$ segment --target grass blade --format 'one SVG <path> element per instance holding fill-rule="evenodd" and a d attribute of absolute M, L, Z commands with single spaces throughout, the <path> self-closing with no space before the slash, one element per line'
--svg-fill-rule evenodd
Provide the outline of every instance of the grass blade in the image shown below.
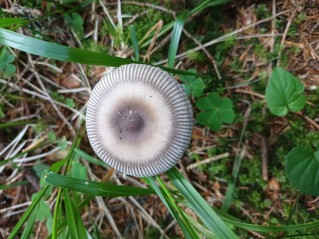
<path fill-rule="evenodd" d="M 64 200 L 65 209 L 66 215 L 66 219 L 68 227 L 70 232 L 71 238 L 76 239 L 80 238 L 83 239 L 87 238 L 86 230 L 85 229 L 80 216 L 77 211 L 74 204 L 71 200 L 70 198 L 67 190 L 63 190 Z"/>
<path fill-rule="evenodd" d="M 72 62 L 84 64 L 95 65 L 99 65 L 117 67 L 125 64 L 136 63 L 140 63 L 129 59 L 122 58 L 82 49 L 69 47 L 62 45 L 48 42 L 30 37 L 11 31 L 1 28 L 0 29 L 0 44 L 8 46 L 25 52 L 36 55 L 66 62 Z M 189 75 L 197 75 L 195 73 L 180 70 L 170 69 L 172 68 L 160 67 L 169 72 L 174 74 Z"/>
<path fill-rule="evenodd" d="M 27 239 L 31 238 L 31 235 L 33 228 L 35 222 L 36 216 L 38 212 L 39 205 L 37 205 L 37 206 L 33 212 L 32 213 L 25 227 L 22 236 L 21 234 L 21 239 Z"/>
<path fill-rule="evenodd" d="M 62 191 L 61 187 L 58 191 L 58 193 L 55 204 L 53 220 L 52 225 L 52 239 L 56 239 L 58 235 L 58 223 L 59 209 L 61 209 L 61 194 L 62 196 L 61 191 Z"/>
<path fill-rule="evenodd" d="M 166 194 L 162 187 L 161 189 L 156 183 L 156 182 L 153 177 L 148 177 L 147 179 L 149 184 L 150 184 L 162 201 L 168 210 L 177 222 L 181 228 L 186 239 L 192 239 L 199 238 L 197 234 L 194 229 L 189 225 L 191 224 L 186 225 L 187 221 L 183 220 L 180 216 L 181 215 L 179 211 L 177 210 L 177 206 L 172 197 L 168 197 L 167 192 Z"/>
<path fill-rule="evenodd" d="M 139 61 L 139 50 L 137 37 L 136 30 L 134 26 L 132 26 L 128 29 L 130 29 L 130 38 L 132 42 L 134 50 L 134 56 L 136 57 L 134 57 L 136 61 Z"/>
<path fill-rule="evenodd" d="M 185 20 L 185 16 L 182 16 L 177 18 L 174 24 L 174 26 L 170 43 L 168 54 L 168 67 L 173 68 L 179 43 Z"/>
<path fill-rule="evenodd" d="M 72 177 L 60 175 L 52 172 L 45 175 L 45 182 L 51 185 L 58 187 L 67 188 L 79 192 L 92 195 L 98 196 L 111 197 L 130 196 L 145 195 L 149 195 L 155 192 L 151 189 L 147 189 L 130 186 L 124 186 L 116 185 L 108 183 L 103 183 L 80 179 Z"/>
<path fill-rule="evenodd" d="M 191 15 L 195 14 L 203 10 L 208 7 L 213 6 L 215 6 L 223 4 L 229 2 L 229 0 L 207 0 L 205 1 L 200 4 L 195 8 L 191 11 Z"/>
<path fill-rule="evenodd" d="M 48 190 L 49 186 L 47 186 L 42 189 L 41 190 L 34 199 L 32 203 L 24 213 L 18 222 L 13 229 L 8 238 L 8 239 L 12 239 L 16 237 L 18 232 L 29 217 L 31 214 L 35 209 L 41 199 L 44 195 L 47 190 Z"/>
<path fill-rule="evenodd" d="M 131 63 L 135 62 L 128 59 L 126 59 L 112 56 L 82 49 L 68 47 L 54 43 L 52 43 L 26 36 L 4 29 L 0 29 L 0 43 L 14 48 L 23 51 L 33 54 L 62 61 L 82 63 L 82 64 L 105 65 L 116 67 L 121 65 Z"/>
<path fill-rule="evenodd" d="M 17 18 L 4 18 L 0 19 L 0 26 L 1 28 L 10 26 L 15 25 L 22 25 L 28 23 L 29 21 Z"/>
<path fill-rule="evenodd" d="M 212 208 L 193 187 L 175 167 L 166 173 L 172 182 L 179 191 L 190 205 L 190 206 L 201 219 L 208 229 L 214 232 L 217 238 L 222 239 L 233 239 L 238 238 L 229 228 L 219 216 L 215 212 Z"/>
<path fill-rule="evenodd" d="M 17 186 L 24 185 L 29 183 L 29 181 L 25 180 L 23 181 L 17 182 L 9 184 L 1 185 L 0 186 L 0 190 L 4 190 L 17 187 Z"/>

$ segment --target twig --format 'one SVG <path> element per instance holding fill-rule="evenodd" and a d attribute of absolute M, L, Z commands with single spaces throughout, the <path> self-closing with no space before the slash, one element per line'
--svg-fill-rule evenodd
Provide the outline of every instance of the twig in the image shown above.
<path fill-rule="evenodd" d="M 194 51 L 201 50 L 202 50 L 202 48 L 210 46 L 223 41 L 234 35 L 236 35 L 241 32 L 246 30 L 252 27 L 254 27 L 262 23 L 267 22 L 273 19 L 273 17 L 277 17 L 290 11 L 292 10 L 287 10 L 279 13 L 274 16 L 269 17 L 252 24 L 248 25 L 236 30 L 229 33 L 227 33 L 222 36 L 212 40 L 202 45 L 203 46 L 196 47 L 178 55 L 177 55 L 175 59 L 182 58 L 186 57 L 189 53 Z M 162 61 L 154 63 L 155 65 L 162 64 L 167 62 L 167 59 Z"/>
<path fill-rule="evenodd" d="M 235 92 L 240 93 L 247 94 L 258 97 L 262 99 L 265 99 L 265 96 L 255 92 L 246 90 L 236 89 Z"/>
<path fill-rule="evenodd" d="M 208 58 L 212 63 L 214 67 L 216 74 L 219 80 L 222 78 L 219 70 L 215 60 L 213 57 L 205 47 L 202 48 L 202 49 Z M 202 44 L 186 30 L 183 27 L 183 31 L 186 35 L 187 36 L 193 40 L 198 46 L 202 47 Z"/>
<path fill-rule="evenodd" d="M 102 0 L 99 1 L 99 2 L 102 7 L 104 12 L 107 16 L 107 17 L 109 20 L 114 29 L 116 29 L 116 27 L 113 20 L 112 19 L 105 5 Z M 115 4 L 117 4 L 116 2 Z"/>
<path fill-rule="evenodd" d="M 284 44 L 288 33 L 288 31 L 293 20 L 295 16 L 297 10 L 294 10 L 289 18 L 285 29 L 282 37 L 281 44 L 282 45 Z M 279 66 L 280 65 L 281 51 L 280 51 L 278 55 L 277 66 Z"/>
<path fill-rule="evenodd" d="M 187 165 L 187 170 L 190 170 L 204 164 L 207 164 L 212 162 L 215 161 L 225 158 L 229 157 L 229 153 L 227 153 L 229 152 L 225 153 L 212 157 L 200 161 L 189 165 L 188 167 Z"/>

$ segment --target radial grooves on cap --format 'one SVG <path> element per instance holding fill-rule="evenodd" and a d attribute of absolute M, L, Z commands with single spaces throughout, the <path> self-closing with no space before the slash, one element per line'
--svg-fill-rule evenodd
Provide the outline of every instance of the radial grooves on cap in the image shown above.
<path fill-rule="evenodd" d="M 192 108 L 182 87 L 167 73 L 158 68 L 145 65 L 131 64 L 122 66 L 104 76 L 96 86 L 94 90 L 97 94 L 92 95 L 89 102 L 87 110 L 87 128 L 89 139 L 94 150 L 99 157 L 112 167 L 126 174 L 140 177 L 160 174 L 175 165 L 178 160 L 182 157 L 190 141 L 193 124 L 193 115 Z M 169 142 L 161 152 L 156 155 L 149 156 L 149 162 L 144 164 L 140 162 L 123 162 L 119 157 L 106 152 L 101 143 L 99 138 L 96 134 L 98 130 L 94 122 L 95 118 L 95 108 L 99 108 L 101 99 L 96 96 L 102 97 L 112 90 L 112 88 L 127 82 L 136 82 L 142 84 L 147 84 L 155 89 L 163 95 L 163 99 L 170 108 L 173 121 L 173 130 L 170 134 Z"/>

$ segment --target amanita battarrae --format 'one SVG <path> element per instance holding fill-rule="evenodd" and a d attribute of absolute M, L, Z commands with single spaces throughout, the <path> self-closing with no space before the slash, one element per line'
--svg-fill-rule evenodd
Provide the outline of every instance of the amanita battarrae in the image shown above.
<path fill-rule="evenodd" d="M 193 125 L 193 114 L 191 106 L 183 89 L 173 77 L 159 68 L 140 64 L 128 64 L 120 67 L 102 77 L 93 90 L 88 104 L 86 116 L 86 125 L 89 140 L 96 154 L 110 166 L 123 173 L 139 177 L 157 175 L 173 167 L 183 155 L 190 142 Z"/>

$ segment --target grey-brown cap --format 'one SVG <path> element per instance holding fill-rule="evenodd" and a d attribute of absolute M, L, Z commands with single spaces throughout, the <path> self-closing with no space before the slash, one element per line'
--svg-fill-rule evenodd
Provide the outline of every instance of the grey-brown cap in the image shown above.
<path fill-rule="evenodd" d="M 128 64 L 120 67 L 102 77 L 93 90 L 88 105 L 86 115 L 86 126 L 89 140 L 96 154 L 111 167 L 126 174 L 139 177 L 157 175 L 173 167 L 182 156 L 189 145 L 193 126 L 193 113 L 189 101 L 182 88 L 173 77 L 159 68 L 140 64 Z"/>

